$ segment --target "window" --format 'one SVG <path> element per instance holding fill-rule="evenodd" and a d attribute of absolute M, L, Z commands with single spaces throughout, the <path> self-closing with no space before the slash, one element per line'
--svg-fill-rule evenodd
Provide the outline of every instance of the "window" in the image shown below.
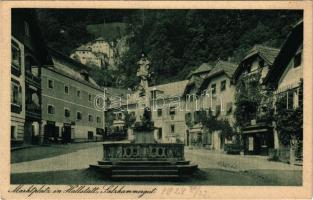
<path fill-rule="evenodd" d="M 158 128 L 158 138 L 159 140 L 162 139 L 162 128 Z"/>
<path fill-rule="evenodd" d="M 211 87 L 211 92 L 212 94 L 216 94 L 216 84 L 212 84 Z"/>
<path fill-rule="evenodd" d="M 88 96 L 88 100 L 91 101 L 92 101 L 92 95 L 90 93 Z"/>
<path fill-rule="evenodd" d="M 176 110 L 175 109 L 177 108 L 173 107 L 170 107 L 170 111 L 169 114 L 171 115 L 175 115 L 176 114 Z"/>
<path fill-rule="evenodd" d="M 14 83 L 12 83 L 11 88 L 12 86 L 11 91 L 11 103 L 17 105 L 19 105 L 20 107 L 21 103 L 21 95 L 20 86 L 18 84 Z"/>
<path fill-rule="evenodd" d="M 223 91 L 226 89 L 226 80 L 222 80 L 224 81 L 221 81 L 221 86 L 220 90 Z"/>
<path fill-rule="evenodd" d="M 70 117 L 70 110 L 69 109 L 65 109 L 64 112 L 64 116 L 66 117 Z"/>
<path fill-rule="evenodd" d="M 24 23 L 25 35 L 29 37 L 30 35 L 29 25 L 28 22 L 24 21 Z"/>
<path fill-rule="evenodd" d="M 48 114 L 54 114 L 55 113 L 55 109 L 53 105 L 48 105 Z"/>
<path fill-rule="evenodd" d="M 201 115 L 200 117 L 201 113 L 201 111 L 195 111 L 194 114 L 194 123 L 196 124 L 200 122 L 201 118 L 200 119 Z"/>
<path fill-rule="evenodd" d="M 69 87 L 68 86 L 64 86 L 64 91 L 67 95 L 69 92 Z"/>
<path fill-rule="evenodd" d="M 80 97 L 81 95 L 81 91 L 79 90 L 77 90 L 77 97 Z"/>
<path fill-rule="evenodd" d="M 174 133 L 175 131 L 175 125 L 172 124 L 170 128 L 171 128 L 171 133 Z"/>
<path fill-rule="evenodd" d="M 17 130 L 16 126 L 11 126 L 11 139 L 17 139 Z"/>
<path fill-rule="evenodd" d="M 18 46 L 18 44 L 13 41 L 11 43 L 11 62 L 14 67 L 19 70 L 20 70 L 21 66 L 21 52 Z"/>
<path fill-rule="evenodd" d="M 158 109 L 157 112 L 157 116 L 160 117 L 162 116 L 162 109 Z"/>
<path fill-rule="evenodd" d="M 88 115 L 88 119 L 90 123 L 91 122 L 93 121 L 93 116 L 92 115 Z"/>
<path fill-rule="evenodd" d="M 88 140 L 93 140 L 93 138 L 94 136 L 92 131 L 88 131 Z"/>
<path fill-rule="evenodd" d="M 101 119 L 98 115 L 97 118 L 97 123 L 101 123 Z"/>
<path fill-rule="evenodd" d="M 287 109 L 293 109 L 294 101 L 293 103 L 294 97 L 294 92 L 292 91 L 287 91 Z"/>
<path fill-rule="evenodd" d="M 52 80 L 48 80 L 48 88 L 53 89 L 54 87 L 54 82 Z"/>
<path fill-rule="evenodd" d="M 301 64 L 301 53 L 300 53 L 296 55 L 294 59 L 294 68 L 296 68 L 300 66 Z"/>
<path fill-rule="evenodd" d="M 82 115 L 81 112 L 77 112 L 76 120 L 77 118 L 77 120 L 81 120 L 82 119 Z"/>
<path fill-rule="evenodd" d="M 262 68 L 264 67 L 264 60 L 260 60 L 259 63 L 259 67 Z"/>
<path fill-rule="evenodd" d="M 221 105 L 217 105 L 216 108 L 215 112 L 215 116 L 219 116 L 221 112 Z"/>

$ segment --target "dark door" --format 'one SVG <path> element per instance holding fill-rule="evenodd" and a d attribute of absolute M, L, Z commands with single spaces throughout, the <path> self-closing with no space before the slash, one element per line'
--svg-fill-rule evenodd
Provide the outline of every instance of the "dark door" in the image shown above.
<path fill-rule="evenodd" d="M 71 125 L 69 124 L 64 124 L 63 129 L 62 138 L 62 142 L 65 143 L 70 143 L 71 141 Z"/>
<path fill-rule="evenodd" d="M 56 134 L 55 122 L 49 121 L 48 120 L 46 126 L 45 124 L 44 133 L 44 141 L 47 142 L 51 139 L 49 138 L 54 138 Z"/>
<path fill-rule="evenodd" d="M 187 138 L 186 145 L 189 146 L 189 142 L 190 138 L 189 130 L 186 130 L 187 134 Z"/>

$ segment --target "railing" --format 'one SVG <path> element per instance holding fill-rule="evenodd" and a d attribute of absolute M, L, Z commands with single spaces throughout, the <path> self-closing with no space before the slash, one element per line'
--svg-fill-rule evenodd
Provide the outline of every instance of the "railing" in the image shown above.
<path fill-rule="evenodd" d="M 114 144 L 103 144 L 103 151 L 104 153 L 103 160 L 108 161 L 128 161 L 145 160 L 174 161 L 179 161 L 184 160 L 184 144 L 142 144 L 144 143 L 138 144 L 131 144 L 133 143 L 121 144 L 116 143 Z"/>
<path fill-rule="evenodd" d="M 41 110 L 40 106 L 35 105 L 37 104 L 31 103 L 27 103 L 26 106 L 26 116 L 38 119 L 42 118 L 41 117 Z"/>
<path fill-rule="evenodd" d="M 31 84 L 35 86 L 40 86 L 40 81 L 41 81 L 40 77 L 37 77 L 30 72 L 28 71 L 26 71 L 26 81 Z"/>

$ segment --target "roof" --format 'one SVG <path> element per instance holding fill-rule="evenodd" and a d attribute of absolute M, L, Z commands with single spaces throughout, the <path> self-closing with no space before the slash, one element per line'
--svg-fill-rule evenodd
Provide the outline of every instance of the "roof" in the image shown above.
<path fill-rule="evenodd" d="M 204 80 L 204 79 L 199 76 L 192 76 L 189 81 L 185 88 L 183 96 L 188 95 L 186 94 L 190 93 L 191 89 L 194 88 L 198 89 L 202 84 Z"/>
<path fill-rule="evenodd" d="M 219 60 L 212 70 L 210 72 L 207 77 L 211 77 L 215 76 L 215 75 L 223 72 L 224 73 L 229 77 L 231 78 L 233 75 L 235 71 L 238 66 L 238 64 L 235 64 L 230 62 Z"/>
<path fill-rule="evenodd" d="M 287 67 L 289 63 L 292 58 L 301 48 L 303 44 L 303 19 L 302 19 L 294 25 L 292 30 L 291 31 L 288 35 L 282 46 L 280 51 L 273 63 L 272 67 L 265 78 L 264 83 L 265 83 L 273 88 L 277 88 L 279 79 L 280 79 Z"/>
<path fill-rule="evenodd" d="M 182 81 L 172 82 L 170 83 L 149 87 L 149 90 L 155 90 L 162 91 L 162 96 L 165 97 L 170 97 L 177 96 L 181 97 L 183 94 L 186 86 L 188 82 L 188 80 L 184 80 Z"/>
<path fill-rule="evenodd" d="M 81 45 L 80 47 L 76 48 L 76 51 L 91 51 L 91 48 L 85 45 Z"/>
<path fill-rule="evenodd" d="M 54 71 L 71 78 L 84 84 L 90 86 L 94 88 L 102 91 L 103 90 L 89 75 L 88 81 L 85 80 L 81 73 L 81 72 L 85 71 L 87 72 L 88 67 L 68 57 L 54 49 L 48 47 L 48 49 L 49 53 L 52 58 L 53 62 L 53 66 L 44 66 L 47 68 Z M 57 62 L 57 60 L 59 60 L 63 61 L 63 63 Z"/>
<path fill-rule="evenodd" d="M 253 47 L 248 53 L 242 61 L 243 61 L 257 54 L 261 57 L 270 65 L 272 65 L 275 59 L 279 52 L 279 49 L 274 48 L 257 44 L 258 45 L 254 45 Z"/>
<path fill-rule="evenodd" d="M 98 38 L 94 40 L 96 41 L 104 41 L 106 40 L 102 37 L 98 37 Z"/>
<path fill-rule="evenodd" d="M 195 70 L 191 71 L 189 75 L 186 77 L 189 78 L 193 75 L 202 73 L 207 72 L 209 72 L 213 67 L 207 63 L 203 63 Z"/>
<path fill-rule="evenodd" d="M 198 87 L 198 92 L 207 87 L 212 78 L 222 74 L 224 74 L 230 78 L 231 79 L 235 71 L 238 66 L 238 65 L 233 63 L 220 60 L 217 63 L 207 76 L 202 82 L 199 88 Z"/>
<path fill-rule="evenodd" d="M 254 45 L 253 47 L 246 55 L 242 60 L 240 63 L 233 76 L 234 76 L 235 80 L 237 79 L 244 69 L 245 66 L 243 64 L 246 60 L 251 58 L 257 55 L 261 57 L 268 65 L 272 66 L 275 59 L 279 52 L 279 49 L 274 48 L 262 45 L 256 44 L 258 45 Z"/>

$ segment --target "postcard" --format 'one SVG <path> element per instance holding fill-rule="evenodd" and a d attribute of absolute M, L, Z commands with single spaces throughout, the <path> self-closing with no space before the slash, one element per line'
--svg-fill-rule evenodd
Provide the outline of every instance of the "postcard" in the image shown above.
<path fill-rule="evenodd" d="M 1 8 L 1 95 L 1 183 L 0 198 L 7 199 L 212 199 L 241 199 L 245 198 L 264 199 L 303 199 L 312 198 L 312 1 L 200 1 L 196 2 L 150 1 L 1 1 Z"/>

